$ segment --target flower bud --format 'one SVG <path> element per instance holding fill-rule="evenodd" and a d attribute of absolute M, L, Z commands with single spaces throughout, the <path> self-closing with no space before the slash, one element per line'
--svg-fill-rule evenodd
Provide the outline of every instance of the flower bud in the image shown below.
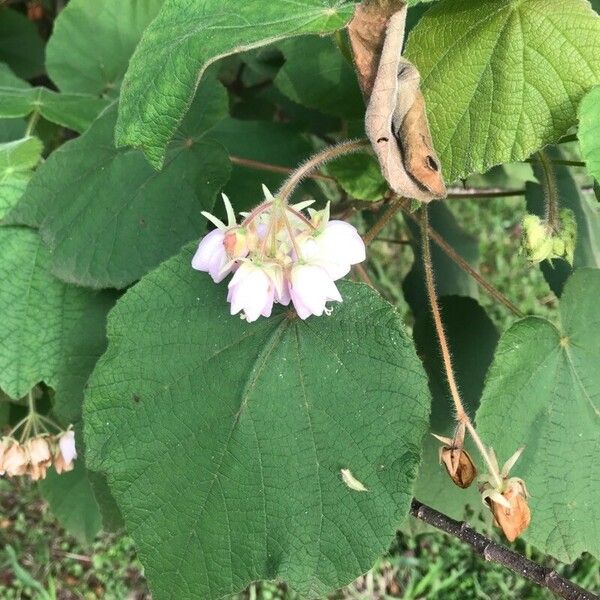
<path fill-rule="evenodd" d="M 49 445 L 47 439 L 43 436 L 31 438 L 24 444 L 29 457 L 29 462 L 33 465 L 43 465 L 48 466 L 51 462 L 51 454 Z"/>
<path fill-rule="evenodd" d="M 445 446 L 440 449 L 440 458 L 454 484 L 461 488 L 465 489 L 469 487 L 477 475 L 477 471 L 473 461 L 467 451 L 461 448 L 454 448 Z"/>
<path fill-rule="evenodd" d="M 246 230 L 241 227 L 235 227 L 228 230 L 224 233 L 223 243 L 226 253 L 231 260 L 236 260 L 245 257 L 249 253 L 248 236 Z"/>
<path fill-rule="evenodd" d="M 17 476 L 25 474 L 28 464 L 28 457 L 25 448 L 15 441 L 10 442 L 3 455 L 0 466 L 0 472 L 4 472 L 9 476 Z"/>

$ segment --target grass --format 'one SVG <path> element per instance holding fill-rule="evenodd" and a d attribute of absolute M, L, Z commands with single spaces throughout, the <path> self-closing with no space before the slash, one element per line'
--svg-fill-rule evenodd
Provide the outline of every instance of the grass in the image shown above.
<path fill-rule="evenodd" d="M 125 536 L 101 535 L 91 547 L 84 547 L 62 530 L 38 495 L 36 487 L 23 481 L 12 483 L 0 479 L 0 538 L 3 548 L 0 552 L 0 599 L 5 600 L 151 600 L 131 539 Z M 468 547 L 454 539 L 438 533 L 428 533 L 412 537 L 399 535 L 388 555 L 380 560 L 370 572 L 348 587 L 330 596 L 330 600 L 386 600 L 394 598 L 409 600 L 425 599 L 462 600 L 481 599 L 488 600 L 521 599 L 542 600 L 553 596 L 522 578 L 475 556 Z M 598 562 L 586 555 L 573 565 L 558 565 L 559 572 L 591 591 L 600 592 L 600 572 Z M 301 600 L 298 596 L 277 585 L 265 583 L 253 586 L 231 600 Z M 535 560 L 553 564 L 521 542 L 517 549 Z"/>

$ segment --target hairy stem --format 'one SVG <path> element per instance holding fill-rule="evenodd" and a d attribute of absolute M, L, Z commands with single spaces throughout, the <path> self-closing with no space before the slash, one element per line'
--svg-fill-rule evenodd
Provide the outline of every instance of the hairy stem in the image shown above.
<path fill-rule="evenodd" d="M 499 564 L 549 590 L 557 596 L 566 600 L 600 600 L 599 596 L 587 591 L 559 575 L 556 571 L 538 564 L 477 532 L 466 523 L 457 521 L 413 498 L 410 509 L 411 514 L 416 518 L 458 539 L 471 546 L 473 550 L 487 561 Z"/>
<path fill-rule="evenodd" d="M 345 154 L 355 152 L 368 145 L 369 141 L 365 139 L 347 141 L 325 149 L 309 158 L 305 163 L 293 171 L 288 179 L 282 185 L 277 194 L 278 197 L 285 201 L 292 195 L 295 189 L 303 179 L 309 175 L 316 168 L 332 159 Z"/>
<path fill-rule="evenodd" d="M 293 172 L 292 168 L 277 165 L 230 155 L 229 160 L 233 163 L 253 169 L 288 175 Z M 332 177 L 316 173 L 312 173 L 305 176 L 314 180 L 331 182 L 336 181 Z"/>
<path fill-rule="evenodd" d="M 526 316 L 507 297 L 482 276 L 451 246 L 434 230 L 429 225 L 428 230 L 428 237 L 432 240 L 446 253 L 449 258 L 468 274 L 493 298 L 502 304 L 516 316 L 520 318 Z M 418 224 L 418 218 L 403 207 L 403 212 L 412 220 Z"/>
<path fill-rule="evenodd" d="M 390 203 L 386 211 L 373 226 L 363 237 L 364 245 L 369 245 L 379 234 L 391 220 L 397 212 L 401 209 L 404 202 L 404 198 L 396 196 Z"/>
<path fill-rule="evenodd" d="M 421 210 L 421 244 L 426 287 L 431 310 L 443 360 L 444 368 L 456 413 L 455 418 L 458 424 L 464 424 L 471 435 L 497 487 L 501 489 L 502 479 L 495 464 L 472 424 L 469 416 L 464 409 L 455 375 L 450 352 L 441 316 L 441 313 L 436 293 L 429 239 L 428 216 L 427 206 L 423 206 Z"/>
<path fill-rule="evenodd" d="M 545 218 L 548 225 L 552 232 L 556 232 L 560 229 L 560 224 L 558 212 L 558 191 L 552 163 L 546 153 L 542 149 L 537 155 L 538 160 L 542 170 L 542 177 L 540 182 L 544 191 L 544 195 L 546 204 L 545 211 Z"/>

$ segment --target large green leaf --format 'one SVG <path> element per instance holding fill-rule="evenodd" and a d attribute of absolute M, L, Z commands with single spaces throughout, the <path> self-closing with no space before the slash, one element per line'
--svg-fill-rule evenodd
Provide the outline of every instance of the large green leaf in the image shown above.
<path fill-rule="evenodd" d="M 274 81 L 275 85 L 292 100 L 302 105 L 344 118 L 359 118 L 364 115 L 365 107 L 361 92 L 352 66 L 341 53 L 332 37 L 305 36 L 286 40 L 278 45 L 285 57 L 286 61 Z"/>
<path fill-rule="evenodd" d="M 598 357 L 600 353 L 600 327 L 596 307 L 600 291 L 600 269 L 582 269 L 575 272 L 566 284 L 560 303 L 561 327 L 557 328 L 545 319 L 530 317 L 517 322 L 502 337 L 488 376 L 477 418 L 478 430 L 485 442 L 493 446 L 501 460 L 506 460 L 519 446 L 525 446 L 525 451 L 513 471 L 514 475 L 524 478 L 531 493 L 530 504 L 532 512 L 531 524 L 523 537 L 542 551 L 570 563 L 585 550 L 600 558 L 600 465 L 598 458 L 600 443 L 600 377 L 598 373 Z"/>
<path fill-rule="evenodd" d="M 585 92 L 600 81 L 600 20 L 586 0 L 571 0 L 554 3 L 550 10 L 546 0 L 444 0 L 434 4 L 410 34 L 406 54 L 420 69 L 434 143 L 442 162 L 446 178 L 451 181 L 473 172 L 485 172 L 491 165 L 524 159 L 537 149 L 560 138 L 577 122 L 577 107 Z"/>
<path fill-rule="evenodd" d="M 229 118 L 222 121 L 207 133 L 207 137 L 216 140 L 225 146 L 232 157 L 233 164 L 232 175 L 225 189 L 237 210 L 243 210 L 254 206 L 262 201 L 261 183 L 275 192 L 289 174 L 274 172 L 264 168 L 242 165 L 236 159 L 240 158 L 285 168 L 291 170 L 310 156 L 315 151 L 308 140 L 295 125 L 260 121 L 244 121 Z M 299 186 L 295 199 L 301 200 L 306 197 L 323 198 L 321 191 L 314 181 L 307 179 Z"/>
<path fill-rule="evenodd" d="M 116 96 L 131 56 L 145 28 L 156 15 L 164 0 L 96 0 L 92 3 L 87 0 L 71 0 L 65 9 L 61 11 L 54 24 L 53 33 L 46 47 L 46 63 L 49 76 L 63 92 L 70 92 Z"/>
<path fill-rule="evenodd" d="M 35 137 L 27 137 L 16 141 L 5 143 L 0 143 L 0 220 L 14 206 L 22 195 L 31 176 L 31 169 L 39 162 L 43 148 L 40 140 Z"/>
<path fill-rule="evenodd" d="M 235 52 L 252 48 L 283 38 L 304 33 L 320 33 L 342 28 L 351 16 L 355 4 L 348 0 L 300 0 L 292 2 L 267 2 L 261 0 L 166 0 L 161 11 L 146 31 L 131 60 L 124 82 L 124 88 L 121 96 L 116 135 L 119 144 L 140 147 L 155 167 L 161 167 L 165 158 L 165 149 L 189 105 L 199 78 L 207 66 L 219 58 Z"/>
<path fill-rule="evenodd" d="M 84 135 L 55 151 L 32 179 L 21 201 L 7 218 L 11 222 L 39 226 L 42 238 L 52 252 L 52 272 L 65 281 L 95 288 L 127 286 L 181 248 L 183 244 L 199 236 L 207 228 L 201 210 L 211 210 L 217 193 L 229 177 L 230 167 L 226 153 L 220 144 L 202 139 L 203 131 L 226 113 L 227 103 L 224 88 L 210 79 L 200 89 L 196 101 L 171 148 L 165 168 L 160 172 L 153 171 L 140 151 L 114 148 L 113 135 L 116 117 L 116 105 L 107 110 Z"/>
<path fill-rule="evenodd" d="M 581 103 L 579 110 L 579 126 L 578 135 L 583 159 L 585 160 L 588 171 L 596 180 L 600 180 L 600 86 L 596 86 L 586 95 Z"/>
<path fill-rule="evenodd" d="M 591 203 L 582 193 L 569 168 L 561 165 L 553 165 L 559 207 L 571 209 L 575 215 L 577 226 L 577 239 L 574 260 L 574 268 L 586 267 L 600 267 L 600 211 L 597 203 Z M 573 269 L 565 260 L 558 259 L 551 262 L 545 261 L 539 265 L 549 285 L 556 295 L 560 296 L 564 285 Z M 539 183 L 527 182 L 526 187 L 526 198 L 528 211 L 544 218 L 545 212 L 545 204 L 544 189 Z M 566 158 L 559 148 L 551 148 L 545 151 L 550 159 L 562 160 Z M 533 166 L 538 180 L 542 181 L 545 176 L 540 163 L 536 161 Z"/>
<path fill-rule="evenodd" d="M 455 296 L 440 297 L 443 320 L 449 347 L 453 358 L 453 364 L 462 399 L 468 413 L 473 416 L 478 406 L 487 370 L 492 361 L 498 338 L 498 332 L 486 312 L 474 299 Z M 456 519 L 465 519 L 465 509 L 468 504 L 472 510 L 479 510 L 482 506 L 475 482 L 467 491 L 454 485 L 443 466 L 439 465 L 438 450 L 441 444 L 431 436 L 426 436 L 423 449 L 423 459 L 414 495 L 421 501 Z M 453 418 L 454 410 L 442 361 L 438 341 L 430 311 L 423 311 L 416 318 L 413 334 L 418 353 L 428 374 L 429 384 L 433 399 L 431 419 L 431 433 L 452 437 L 455 425 Z M 481 466 L 473 444 L 467 439 L 467 447 L 473 459 Z"/>
<path fill-rule="evenodd" d="M 27 78 L 35 77 L 43 73 L 44 51 L 44 45 L 34 23 L 30 22 L 23 14 L 5 7 L 0 7 L 0 61 L 7 63 L 12 70 L 20 77 Z"/>
<path fill-rule="evenodd" d="M 364 284 L 341 283 L 343 303 L 334 307 L 332 316 L 301 321 L 288 308 L 277 309 L 272 317 L 250 324 L 228 313 L 226 284 L 216 286 L 206 277 L 191 270 L 191 247 L 150 273 L 118 302 L 108 321 L 109 347 L 93 373 L 84 408 L 85 433 L 91 467 L 105 472 L 146 569 L 155 599 L 178 598 L 216 599 L 239 590 L 255 579 L 284 579 L 304 597 L 315 598 L 354 579 L 388 548 L 396 528 L 407 515 L 429 409 L 425 375 L 396 311 Z M 341 469 L 348 469 L 369 491 L 354 491 L 342 481 Z"/>
<path fill-rule="evenodd" d="M 59 369 L 65 348 L 65 339 L 89 302 L 93 301 L 95 294 L 89 290 L 68 286 L 53 277 L 50 273 L 50 257 L 36 232 L 26 228 L 0 227 L 0 279 L 3 283 L 0 290 L 0 387 L 14 399 L 24 396 L 37 383 L 43 381 L 52 387 L 56 385 Z"/>
<path fill-rule="evenodd" d="M 28 116 L 32 113 L 37 113 L 49 121 L 71 129 L 78 132 L 83 132 L 107 105 L 107 101 L 93 96 L 78 94 L 60 94 L 43 87 L 31 88 L 15 88 L 2 86 L 0 90 L 0 118 L 12 118 Z"/>
<path fill-rule="evenodd" d="M 442 236 L 472 267 L 477 268 L 479 257 L 478 241 L 461 227 L 450 210 L 444 203 L 434 202 L 428 207 L 430 228 Z M 437 292 L 441 296 L 468 296 L 478 299 L 478 287 L 474 280 L 443 252 L 435 243 L 430 241 L 431 253 Z M 404 296 L 415 314 L 430 308 L 424 281 L 424 272 L 422 259 L 420 227 L 411 219 L 405 218 L 411 233 L 411 243 L 414 254 L 414 264 L 402 283 Z"/>

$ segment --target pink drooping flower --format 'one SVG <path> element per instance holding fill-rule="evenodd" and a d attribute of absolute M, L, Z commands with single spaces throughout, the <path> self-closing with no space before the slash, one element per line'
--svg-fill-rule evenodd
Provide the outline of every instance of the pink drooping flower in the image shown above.
<path fill-rule="evenodd" d="M 269 267 L 260 266 L 248 261 L 244 261 L 231 280 L 228 287 L 228 300 L 231 304 L 230 311 L 232 315 L 242 311 L 247 321 L 252 322 L 258 319 L 261 315 L 267 317 L 271 315 L 277 287 L 281 290 L 281 285 L 277 285 L 277 277 L 282 281 L 281 269 L 275 266 Z"/>
<path fill-rule="evenodd" d="M 201 213 L 218 227 L 203 237 L 192 260 L 192 268 L 209 273 L 215 283 L 219 283 L 229 274 L 236 269 L 238 265 L 236 261 L 247 256 L 249 249 L 246 231 L 237 225 L 232 206 L 226 195 L 222 194 L 228 217 L 228 224 L 226 225 L 215 216 L 206 212 Z"/>
<path fill-rule="evenodd" d="M 249 322 L 271 315 L 273 304 L 293 305 L 299 317 L 305 319 L 312 315 L 330 314 L 326 304 L 331 301 L 342 302 L 342 298 L 334 282 L 348 274 L 352 266 L 365 260 L 365 246 L 356 229 L 345 221 L 329 220 L 329 206 L 319 212 L 308 208 L 313 201 L 290 205 L 278 198 L 274 198 L 264 185 L 265 201 L 249 213 L 242 213 L 244 220 L 238 225 L 231 203 L 223 196 L 228 217 L 227 225 L 208 213 L 203 213 L 217 228 L 202 239 L 192 261 L 194 269 L 208 272 L 215 282 L 220 282 L 230 273 L 235 272 L 228 286 L 227 300 L 231 303 L 231 314 L 241 314 Z M 303 209 L 308 209 L 310 216 L 302 214 Z"/>
<path fill-rule="evenodd" d="M 335 301 L 342 302 L 342 298 L 332 279 L 324 268 L 316 264 L 300 263 L 293 266 L 291 270 L 289 286 L 291 300 L 298 315 L 301 319 L 305 319 L 311 315 L 321 316 L 326 310 L 326 301 Z"/>

